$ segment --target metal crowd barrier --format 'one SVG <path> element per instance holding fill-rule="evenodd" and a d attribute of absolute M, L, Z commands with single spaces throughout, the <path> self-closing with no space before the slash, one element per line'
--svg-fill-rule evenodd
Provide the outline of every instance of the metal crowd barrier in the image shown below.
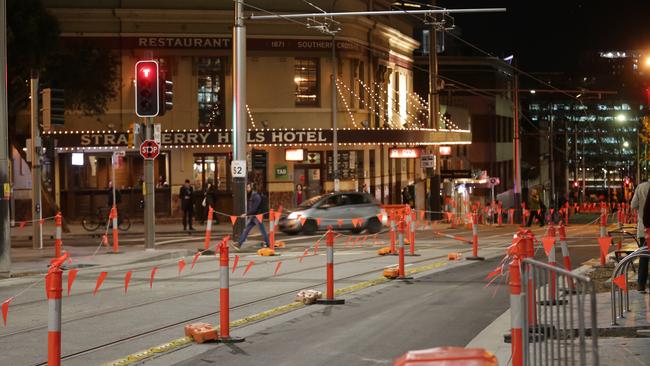
<path fill-rule="evenodd" d="M 617 318 L 624 318 L 624 313 L 630 311 L 629 304 L 629 291 L 624 291 L 613 283 L 614 279 L 621 275 L 624 275 L 625 284 L 625 288 L 628 289 L 627 272 L 629 268 L 633 263 L 636 258 L 650 258 L 647 245 L 638 249 L 632 253 L 626 256 L 618 262 L 612 274 L 611 297 L 611 304 L 612 325 L 617 325 Z"/>
<path fill-rule="evenodd" d="M 528 336 L 523 336 L 523 365 L 599 365 L 595 285 L 590 278 L 541 262 L 527 258 L 522 261 L 521 270 L 522 296 L 523 309 L 522 313 L 523 329 L 528 329 Z"/>

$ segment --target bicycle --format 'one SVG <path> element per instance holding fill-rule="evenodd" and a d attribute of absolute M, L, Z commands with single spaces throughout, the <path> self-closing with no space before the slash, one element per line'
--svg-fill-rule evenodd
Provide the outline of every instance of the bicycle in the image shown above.
<path fill-rule="evenodd" d="M 108 227 L 111 228 L 112 226 L 112 219 L 109 223 L 109 215 L 110 209 L 103 207 L 98 207 L 95 213 L 87 215 L 82 218 L 82 225 L 85 230 L 90 231 L 96 231 L 99 227 L 108 223 Z M 131 228 L 131 223 L 130 219 L 126 214 L 122 213 L 118 213 L 118 230 L 123 231 L 127 231 Z"/>

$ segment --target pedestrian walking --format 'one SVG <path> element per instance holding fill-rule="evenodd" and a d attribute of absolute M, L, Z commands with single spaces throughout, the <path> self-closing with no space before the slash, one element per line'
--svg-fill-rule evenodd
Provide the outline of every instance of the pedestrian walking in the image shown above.
<path fill-rule="evenodd" d="M 401 193 L 402 195 L 402 203 L 407 205 L 412 206 L 412 199 L 413 199 L 409 191 L 408 187 L 404 187 Z"/>
<path fill-rule="evenodd" d="M 216 198 L 216 188 L 214 184 L 210 183 L 208 183 L 206 188 L 204 192 L 204 197 L 202 203 L 203 208 L 204 206 L 204 215 L 207 221 L 207 217 L 210 207 L 215 208 Z"/>
<path fill-rule="evenodd" d="M 646 181 L 638 185 L 634 193 L 631 203 L 631 207 L 638 210 L 637 237 L 639 240 L 639 247 L 647 246 L 650 227 L 650 203 L 648 199 L 648 196 L 650 188 L 650 181 Z M 638 291 L 644 293 L 646 292 L 649 271 L 648 263 L 649 261 L 647 257 L 640 257 L 639 262 L 637 284 Z"/>
<path fill-rule="evenodd" d="M 538 192 L 539 191 L 532 189 L 530 199 L 528 203 L 528 207 L 530 211 L 528 221 L 526 226 L 529 227 L 531 226 L 534 218 L 538 219 L 540 227 L 544 225 L 544 213 L 545 207 L 544 207 Z"/>
<path fill-rule="evenodd" d="M 108 185 L 107 196 L 107 200 L 108 206 L 110 209 L 113 205 L 113 185 L 112 181 L 109 181 Z M 115 205 L 118 206 L 121 202 L 121 194 L 118 188 L 115 191 Z"/>
<path fill-rule="evenodd" d="M 257 191 L 255 183 L 249 183 L 246 188 L 249 196 L 247 206 L 247 213 L 241 217 L 246 217 L 247 224 L 242 234 L 237 242 L 231 242 L 231 246 L 236 250 L 239 251 L 246 240 L 251 230 L 256 226 L 258 227 L 263 237 L 264 242 L 268 247 L 269 243 L 269 239 L 263 224 L 257 219 L 256 215 L 265 213 L 262 202 L 262 196 Z"/>
<path fill-rule="evenodd" d="M 189 179 L 186 179 L 183 186 L 180 189 L 179 196 L 181 200 L 181 206 L 183 213 L 183 217 L 182 221 L 183 225 L 183 230 L 187 230 L 189 225 L 189 230 L 193 231 L 194 229 L 192 224 L 193 206 L 193 188 L 190 184 Z"/>

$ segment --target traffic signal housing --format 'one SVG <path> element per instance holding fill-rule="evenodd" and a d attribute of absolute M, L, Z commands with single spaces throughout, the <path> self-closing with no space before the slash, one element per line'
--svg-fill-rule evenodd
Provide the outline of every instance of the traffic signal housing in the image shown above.
<path fill-rule="evenodd" d="M 163 72 L 160 78 L 160 99 L 159 103 L 160 105 L 160 111 L 158 115 L 160 116 L 164 115 L 167 111 L 171 111 L 173 108 L 173 82 L 167 79 Z"/>
<path fill-rule="evenodd" d="M 42 122 L 46 129 L 53 125 L 63 125 L 65 120 L 65 106 L 64 89 L 57 89 L 47 88 L 42 90 Z"/>
<path fill-rule="evenodd" d="M 140 117 L 154 117 L 159 115 L 160 111 L 160 93 L 159 66 L 157 61 L 153 60 L 148 60 L 144 61 L 138 61 L 135 66 L 136 82 L 135 104 L 136 115 Z"/>

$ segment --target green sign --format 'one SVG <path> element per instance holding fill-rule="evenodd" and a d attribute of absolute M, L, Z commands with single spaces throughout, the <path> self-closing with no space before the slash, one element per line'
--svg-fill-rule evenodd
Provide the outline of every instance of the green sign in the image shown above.
<path fill-rule="evenodd" d="M 288 180 L 289 178 L 288 165 L 283 163 L 277 163 L 274 165 L 275 179 L 280 180 Z"/>

